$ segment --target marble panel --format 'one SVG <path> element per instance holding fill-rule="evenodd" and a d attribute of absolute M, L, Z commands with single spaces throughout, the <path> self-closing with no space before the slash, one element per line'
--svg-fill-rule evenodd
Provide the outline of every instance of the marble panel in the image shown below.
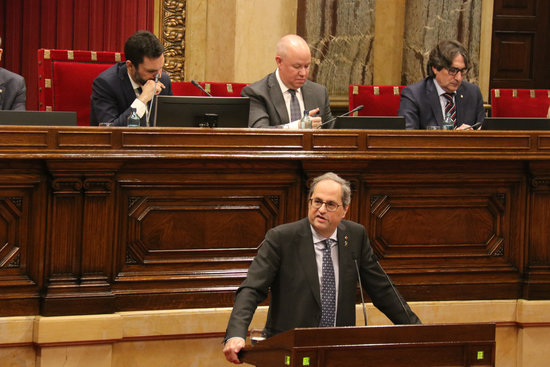
<path fill-rule="evenodd" d="M 375 17 L 375 0 L 347 0 L 343 1 L 329 0 L 302 0 L 299 5 L 298 33 L 306 39 L 312 51 L 312 64 L 309 78 L 326 86 L 330 95 L 348 95 L 348 84 L 372 84 L 373 78 L 373 52 Z"/>
<path fill-rule="evenodd" d="M 479 72 L 482 0 L 410 0 L 406 1 L 402 72 L 402 84 L 407 85 L 419 81 L 427 76 L 426 68 L 429 52 L 439 41 L 447 39 L 455 39 L 462 43 L 468 51 L 473 66 L 468 76 L 470 82 L 477 83 Z"/>

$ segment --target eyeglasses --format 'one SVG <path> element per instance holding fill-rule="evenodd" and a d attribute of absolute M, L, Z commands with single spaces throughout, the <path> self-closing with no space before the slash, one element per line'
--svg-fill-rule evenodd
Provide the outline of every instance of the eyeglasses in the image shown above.
<path fill-rule="evenodd" d="M 321 208 L 323 204 L 325 204 L 326 210 L 330 212 L 333 212 L 337 210 L 341 205 L 331 201 L 327 202 L 321 200 L 317 198 L 313 199 L 309 199 L 310 203 L 313 208 L 317 209 Z"/>
<path fill-rule="evenodd" d="M 461 69 L 453 67 L 448 67 L 450 68 L 447 68 L 449 75 L 454 76 L 455 76 L 460 72 L 462 76 L 466 76 L 469 70 L 470 69 L 466 68 Z"/>

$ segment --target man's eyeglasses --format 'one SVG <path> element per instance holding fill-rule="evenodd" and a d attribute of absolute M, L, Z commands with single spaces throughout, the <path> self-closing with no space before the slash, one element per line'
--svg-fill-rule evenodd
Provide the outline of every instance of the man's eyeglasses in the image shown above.
<path fill-rule="evenodd" d="M 321 200 L 317 198 L 313 199 L 309 199 L 310 203 L 311 204 L 313 208 L 317 209 L 321 208 L 323 204 L 325 204 L 326 210 L 330 212 L 333 212 L 337 210 L 341 205 L 331 201 L 327 202 Z"/>
<path fill-rule="evenodd" d="M 466 76 L 469 70 L 470 69 L 466 68 L 461 69 L 453 67 L 448 67 L 450 68 L 447 68 L 449 75 L 454 76 L 455 76 L 460 72 L 463 77 Z"/>

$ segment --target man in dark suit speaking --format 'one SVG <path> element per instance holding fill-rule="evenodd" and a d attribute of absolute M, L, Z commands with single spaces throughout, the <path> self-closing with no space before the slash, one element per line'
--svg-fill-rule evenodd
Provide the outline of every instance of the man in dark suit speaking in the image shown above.
<path fill-rule="evenodd" d="M 161 71 L 164 64 L 163 46 L 155 35 L 147 31 L 138 31 L 126 41 L 124 49 L 126 61 L 118 63 L 104 71 L 94 80 L 92 88 L 90 119 L 90 125 L 96 125 L 100 122 L 111 122 L 118 126 L 125 126 L 132 108 L 135 108 L 144 126 L 149 115 L 154 115 L 154 110 L 149 105 L 155 95 L 172 95 L 171 84 L 168 74 Z"/>
<path fill-rule="evenodd" d="M 427 68 L 428 77 L 403 89 L 401 95 L 400 108 L 397 114 L 405 117 L 407 129 L 426 129 L 430 126 L 452 125 L 454 130 L 471 130 L 473 125 L 479 122 L 483 122 L 485 117 L 482 95 L 478 86 L 463 80 L 471 67 L 469 56 L 463 45 L 456 41 L 446 40 L 440 42 L 430 53 Z M 448 121 L 444 122 L 447 116 Z"/>
<path fill-rule="evenodd" d="M 328 94 L 324 86 L 307 80 L 311 61 L 311 54 L 307 42 L 298 35 L 286 35 L 279 40 L 276 49 L 276 56 L 277 70 L 262 79 L 243 88 L 241 95 L 250 98 L 249 128 L 299 128 L 299 121 L 303 115 L 305 109 L 313 119 L 312 124 L 313 128 L 319 127 L 323 123 L 332 119 Z M 331 127 L 329 122 L 324 128 Z"/>
<path fill-rule="evenodd" d="M 351 199 L 350 183 L 331 172 L 313 179 L 309 194 L 308 217 L 296 222 L 281 225 L 268 231 L 248 271 L 247 277 L 237 291 L 233 310 L 227 327 L 223 352 L 227 360 L 234 363 L 240 363 L 237 354 L 244 346 L 248 328 L 258 304 L 271 293 L 267 320 L 263 334 L 268 337 L 296 327 L 356 326 L 355 313 L 357 281 L 356 260 L 361 276 L 361 284 L 377 307 L 395 324 L 409 324 L 421 322 L 403 299 L 377 261 L 363 226 L 344 219 Z"/>

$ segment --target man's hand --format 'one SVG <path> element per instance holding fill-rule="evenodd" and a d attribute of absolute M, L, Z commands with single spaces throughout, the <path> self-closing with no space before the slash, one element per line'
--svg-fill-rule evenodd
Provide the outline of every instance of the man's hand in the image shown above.
<path fill-rule="evenodd" d="M 245 340 L 239 337 L 234 337 L 227 340 L 223 349 L 223 353 L 224 353 L 227 361 L 237 364 L 243 364 L 238 358 L 237 354 L 245 345 Z"/>
<path fill-rule="evenodd" d="M 312 129 L 316 129 L 320 127 L 322 123 L 322 118 L 318 116 L 314 116 L 319 112 L 319 108 L 314 109 L 309 111 L 309 115 L 312 119 Z"/>
<path fill-rule="evenodd" d="M 467 124 L 463 124 L 459 126 L 454 130 L 473 130 L 472 126 Z"/>
<path fill-rule="evenodd" d="M 153 80 L 147 80 L 147 81 L 142 87 L 142 92 L 138 98 L 141 101 L 145 104 L 146 104 L 152 99 L 153 95 L 153 90 L 155 95 L 157 95 L 165 88 L 164 84 L 159 81 L 156 84 L 156 90 L 155 87 L 155 81 Z"/>

